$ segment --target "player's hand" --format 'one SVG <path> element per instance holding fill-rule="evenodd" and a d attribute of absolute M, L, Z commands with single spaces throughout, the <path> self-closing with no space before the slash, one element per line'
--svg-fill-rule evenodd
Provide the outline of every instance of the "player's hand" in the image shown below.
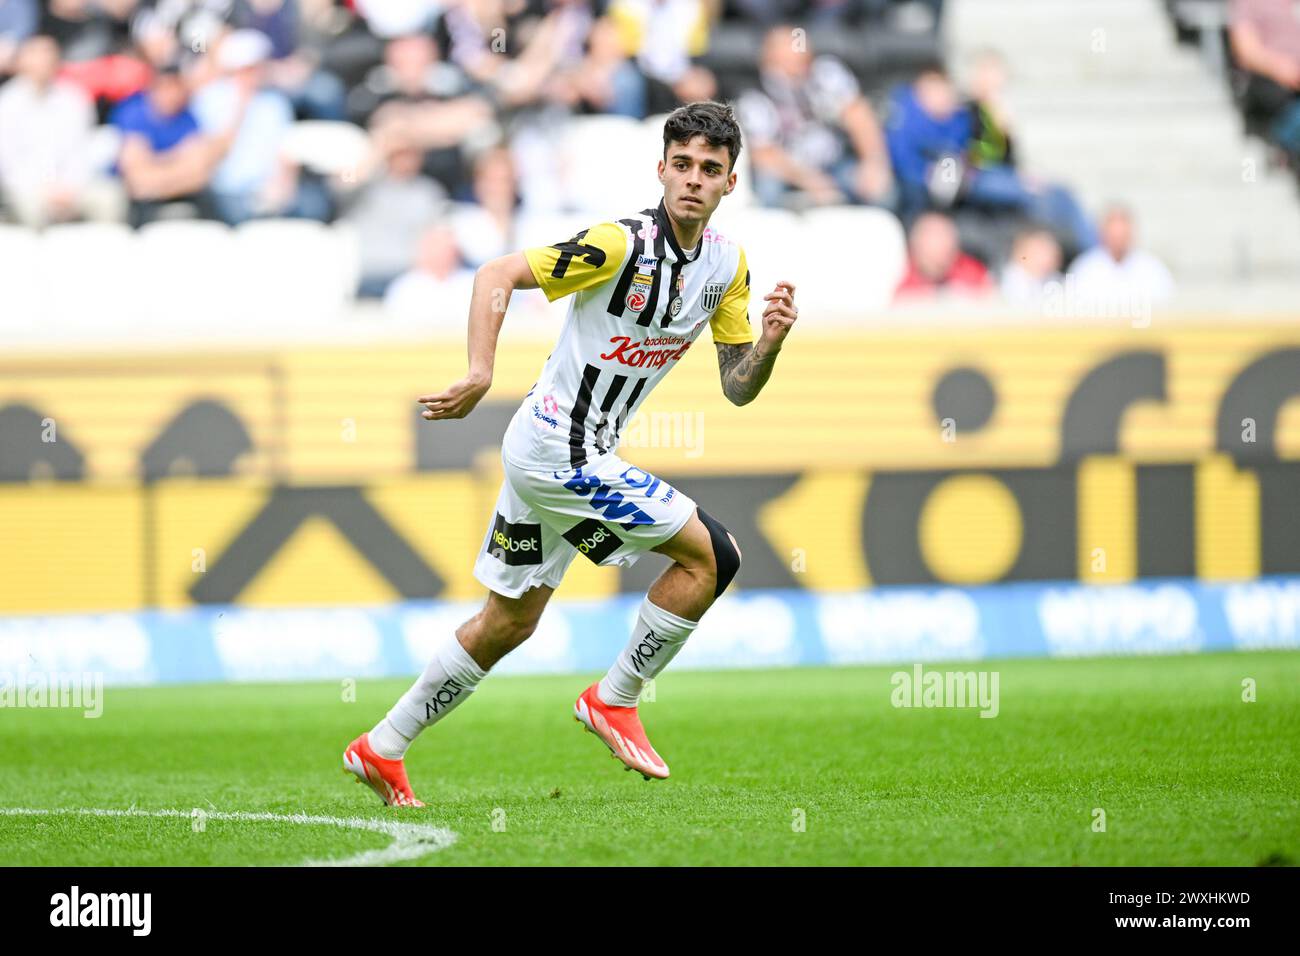
<path fill-rule="evenodd" d="M 763 297 L 768 303 L 762 315 L 762 338 L 770 344 L 779 346 L 787 335 L 797 318 L 798 310 L 793 300 L 795 286 L 790 282 L 783 280 L 778 282 L 775 289 Z"/>
<path fill-rule="evenodd" d="M 466 417 L 489 390 L 492 380 L 477 375 L 471 374 L 439 393 L 420 396 L 416 401 L 427 406 L 421 415 L 426 420 L 458 419 Z"/>

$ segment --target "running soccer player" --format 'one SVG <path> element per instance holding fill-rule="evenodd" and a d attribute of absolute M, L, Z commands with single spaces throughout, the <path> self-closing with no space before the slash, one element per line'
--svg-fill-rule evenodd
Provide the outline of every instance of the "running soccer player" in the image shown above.
<path fill-rule="evenodd" d="M 647 739 L 636 709 L 643 686 L 669 663 L 737 572 L 742 554 L 734 536 L 681 491 L 616 454 L 621 430 L 660 380 L 676 365 L 707 323 L 717 349 L 723 393 L 736 406 L 751 402 L 763 387 L 797 315 L 791 282 L 782 281 L 767 295 L 760 335 L 754 342 L 748 315 L 750 274 L 742 247 L 707 226 L 710 216 L 734 187 L 742 134 L 729 106 L 703 100 L 677 108 L 665 121 L 658 174 L 664 193 L 657 206 L 586 228 L 567 241 L 499 257 L 477 270 L 469 316 L 468 375 L 442 392 L 420 396 L 423 418 L 434 421 L 467 417 L 491 386 L 497 337 L 514 288 L 541 288 L 549 300 L 572 296 L 559 341 L 507 428 L 502 445 L 504 480 L 473 573 L 490 591 L 483 609 L 444 638 L 424 672 L 375 727 L 349 743 L 343 764 L 390 806 L 422 806 L 410 787 L 402 758 L 415 737 L 462 704 L 495 664 L 532 634 L 551 595 L 577 554 L 599 565 L 629 566 L 650 550 L 673 559 L 645 597 L 629 641 L 605 676 L 578 696 L 573 713 L 625 766 L 649 779 L 669 777 L 669 768 Z"/>

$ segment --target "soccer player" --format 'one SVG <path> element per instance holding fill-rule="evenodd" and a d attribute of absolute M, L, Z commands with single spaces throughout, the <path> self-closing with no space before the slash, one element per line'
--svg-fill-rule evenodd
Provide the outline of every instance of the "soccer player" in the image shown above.
<path fill-rule="evenodd" d="M 529 637 L 572 560 L 579 554 L 599 565 L 630 565 L 648 550 L 664 554 L 673 562 L 654 583 L 642 604 L 629 641 L 605 676 L 577 697 L 573 714 L 627 766 L 647 779 L 668 777 L 669 767 L 650 744 L 636 709 L 643 685 L 669 663 L 737 572 L 742 556 L 735 537 L 684 493 L 616 454 L 622 427 L 708 324 L 717 349 L 723 393 L 736 406 L 751 402 L 764 386 L 797 313 L 793 284 L 781 280 L 767 296 L 759 338 L 754 342 L 748 315 L 750 273 L 742 247 L 707 226 L 710 216 L 736 185 L 741 132 L 729 106 L 704 100 L 680 107 L 665 122 L 658 174 L 664 193 L 657 206 L 586 228 L 567 241 L 510 254 L 486 263 L 477 271 L 469 313 L 468 375 L 443 391 L 419 397 L 425 420 L 465 418 L 491 387 L 496 342 L 513 289 L 541 287 L 549 300 L 572 296 L 558 342 L 506 430 L 502 446 L 504 480 L 473 573 L 490 590 L 483 609 L 444 638 L 424 672 L 375 727 L 352 741 L 344 752 L 344 765 L 391 806 L 422 806 L 411 790 L 402 758 L 416 736 L 463 704 L 494 664 Z"/>

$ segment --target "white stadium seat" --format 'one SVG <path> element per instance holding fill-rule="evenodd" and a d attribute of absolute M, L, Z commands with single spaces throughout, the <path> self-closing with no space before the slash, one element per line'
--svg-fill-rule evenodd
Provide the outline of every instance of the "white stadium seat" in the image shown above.
<path fill-rule="evenodd" d="M 46 318 L 51 328 L 60 331 L 93 326 L 105 321 L 117 322 L 123 314 L 133 310 L 139 290 L 135 235 L 126 225 L 109 223 L 78 223 L 49 226 L 40 236 L 37 270 L 47 306 Z"/>
<path fill-rule="evenodd" d="M 881 209 L 853 206 L 820 207 L 803 213 L 755 206 L 736 209 L 727 207 L 725 201 L 711 221 L 723 235 L 743 245 L 751 273 L 751 306 L 761 315 L 762 299 L 781 278 L 794 283 L 801 311 L 818 313 L 875 310 L 888 304 L 905 268 L 905 241 L 901 225 L 893 215 Z"/>
<path fill-rule="evenodd" d="M 35 230 L 15 225 L 0 225 L 0 261 L 3 265 L 4 277 L 3 307 L 0 307 L 0 334 L 7 338 L 20 336 L 25 332 L 35 329 L 42 316 L 42 285 L 40 271 L 40 235 Z"/>
<path fill-rule="evenodd" d="M 753 187 L 751 156 L 748 150 L 743 147 L 736 164 L 737 178 L 736 186 L 730 195 L 721 200 L 724 204 L 734 208 L 749 208 L 755 206 L 757 202 Z"/>
<path fill-rule="evenodd" d="M 567 127 L 561 141 L 562 161 L 560 165 L 566 178 L 563 188 L 568 209 L 593 213 L 605 217 L 625 214 L 623 210 L 634 211 L 654 203 L 663 190 L 656 176 L 656 163 L 662 144 L 648 127 L 630 118 L 614 116 L 587 116 L 574 118 Z"/>
<path fill-rule="evenodd" d="M 803 213 L 805 248 L 816 252 L 804 264 L 804 285 L 796 290 L 796 297 L 803 301 L 814 302 L 821 308 L 857 313 L 877 310 L 887 306 L 906 269 L 906 240 L 901 224 L 894 215 L 882 209 L 860 206 L 839 206 L 813 209 Z"/>
<path fill-rule="evenodd" d="M 142 271 L 143 310 L 148 325 L 161 332 L 183 335 L 185 328 L 194 329 L 228 324 L 239 314 L 236 248 L 234 231 L 224 224 L 212 221 L 171 220 L 151 223 L 141 228 L 137 240 Z"/>
<path fill-rule="evenodd" d="M 242 285 L 242 297 L 250 313 L 262 316 L 275 327 L 287 329 L 335 319 L 351 299 L 356 283 L 355 243 L 320 222 L 294 219 L 267 219 L 248 222 L 236 228 L 236 270 L 233 274 Z"/>
<path fill-rule="evenodd" d="M 789 210 L 758 207 L 730 208 L 724 201 L 710 222 L 724 237 L 740 244 L 744 249 L 751 274 L 751 310 L 755 320 L 760 312 L 761 296 L 770 290 L 778 279 L 787 279 L 799 286 L 803 278 L 803 262 L 806 243 L 803 239 L 803 222 L 797 214 Z"/>
<path fill-rule="evenodd" d="M 338 121 L 306 120 L 296 122 L 285 135 L 282 144 L 282 152 L 286 157 L 315 172 L 326 175 L 336 175 L 359 168 L 365 160 L 370 148 L 369 138 L 363 129 L 351 123 Z"/>
<path fill-rule="evenodd" d="M 547 246 L 570 238 L 580 231 L 618 214 L 614 212 L 596 213 L 579 212 L 573 213 L 543 213 L 523 213 L 516 222 L 516 246 L 521 249 L 537 246 Z"/>
<path fill-rule="evenodd" d="M 345 222 L 337 222 L 327 227 L 334 247 L 333 256 L 337 273 L 337 287 L 344 304 L 352 300 L 360 281 L 361 265 L 360 238 L 355 228 Z"/>

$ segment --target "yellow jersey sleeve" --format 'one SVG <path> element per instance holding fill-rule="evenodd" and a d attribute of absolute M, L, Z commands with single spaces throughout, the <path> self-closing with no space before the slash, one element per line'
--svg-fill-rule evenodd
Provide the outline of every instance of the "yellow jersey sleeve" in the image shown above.
<path fill-rule="evenodd" d="M 548 246 L 526 248 L 524 253 L 534 277 L 550 302 L 572 293 L 603 284 L 619 274 L 627 247 L 627 237 L 622 227 L 612 222 L 604 222 L 579 232 L 571 239 Z"/>
<path fill-rule="evenodd" d="M 740 247 L 737 271 L 710 320 L 711 333 L 715 343 L 734 344 L 750 344 L 754 340 L 748 314 L 750 275 L 744 250 Z"/>

